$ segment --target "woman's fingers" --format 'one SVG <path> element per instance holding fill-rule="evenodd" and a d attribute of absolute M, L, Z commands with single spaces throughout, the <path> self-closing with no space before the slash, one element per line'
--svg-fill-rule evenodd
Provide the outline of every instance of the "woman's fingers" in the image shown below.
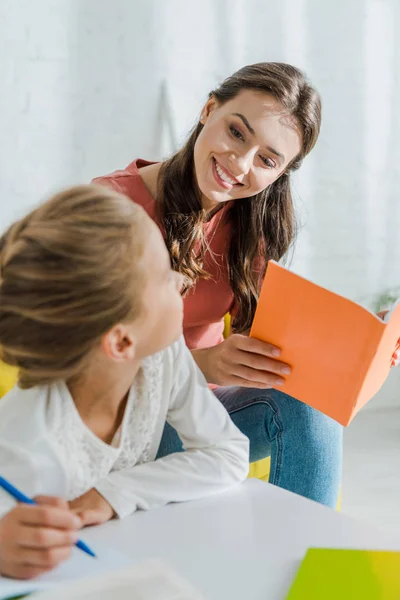
<path fill-rule="evenodd" d="M 206 373 L 208 382 L 224 386 L 238 385 L 248 387 L 268 388 L 283 385 L 286 376 L 290 376 L 291 367 L 277 358 L 280 354 L 280 350 L 273 345 L 238 334 L 233 334 L 222 343 L 205 350 L 206 359 L 203 363 L 202 371 Z"/>
<path fill-rule="evenodd" d="M 231 367 L 231 374 L 246 380 L 264 385 L 274 386 L 275 385 L 283 385 L 285 376 L 289 376 L 291 372 L 291 367 L 285 363 L 273 357 L 281 351 L 273 345 L 254 339 L 243 336 L 234 336 L 238 338 L 235 342 L 236 349 Z"/>
<path fill-rule="evenodd" d="M 400 340 L 398 340 L 395 350 L 393 353 L 391 362 L 391 366 L 398 366 L 400 363 Z"/>
<path fill-rule="evenodd" d="M 232 352 L 232 362 L 238 365 L 243 365 L 253 369 L 285 375 L 289 375 L 291 371 L 291 367 L 285 363 L 275 358 L 280 354 L 280 350 L 273 345 L 254 339 L 239 335 L 232 336 L 235 347 Z"/>
<path fill-rule="evenodd" d="M 273 345 L 235 333 L 218 346 L 210 350 L 213 354 L 211 381 L 220 385 L 240 385 L 246 387 L 269 388 L 284 385 L 285 377 L 290 376 L 291 367 L 277 358 L 281 351 Z"/>
<path fill-rule="evenodd" d="M 281 355 L 281 350 L 277 347 L 269 343 L 242 335 L 237 334 L 230 337 L 234 341 L 237 348 L 244 351 L 251 353 L 258 354 L 262 356 L 269 357 L 277 358 Z"/>
<path fill-rule="evenodd" d="M 382 310 L 377 313 L 376 313 L 378 317 L 379 317 L 383 320 L 384 320 L 386 315 L 389 311 L 389 309 L 385 309 L 383 310 Z"/>
<path fill-rule="evenodd" d="M 232 375 L 248 382 L 255 383 L 269 387 L 272 387 L 276 385 L 280 386 L 284 384 L 285 380 L 281 377 L 272 372 L 261 370 L 253 369 L 250 367 L 243 365 L 235 365 L 232 370 Z"/>
<path fill-rule="evenodd" d="M 225 384 L 231 386 L 235 386 L 247 388 L 266 389 L 271 389 L 274 385 L 264 383 L 257 381 L 243 378 L 234 375 L 230 375 L 229 379 L 229 383 Z"/>
<path fill-rule="evenodd" d="M 291 369 L 289 365 L 280 361 L 256 354 L 248 352 L 239 351 L 237 363 L 238 366 L 244 366 L 254 370 L 272 373 L 283 376 L 290 375 Z"/>

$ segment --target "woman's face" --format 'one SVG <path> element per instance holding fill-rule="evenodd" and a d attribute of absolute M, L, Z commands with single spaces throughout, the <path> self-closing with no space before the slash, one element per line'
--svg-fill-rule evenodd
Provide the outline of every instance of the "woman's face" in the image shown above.
<path fill-rule="evenodd" d="M 297 156 L 301 148 L 301 135 L 293 118 L 284 113 L 282 106 L 271 96 L 265 93 L 251 90 L 244 90 L 231 100 L 221 105 L 211 96 L 204 108 L 200 119 L 204 126 L 196 142 L 194 150 L 194 160 L 197 182 L 202 195 L 203 208 L 209 210 L 221 203 L 236 199 L 254 196 L 269 186 L 284 172 L 288 164 Z"/>

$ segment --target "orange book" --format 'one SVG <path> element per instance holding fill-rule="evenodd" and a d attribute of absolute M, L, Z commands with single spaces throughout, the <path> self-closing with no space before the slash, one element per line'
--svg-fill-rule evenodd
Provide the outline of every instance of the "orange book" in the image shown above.
<path fill-rule="evenodd" d="M 390 370 L 392 356 L 400 336 L 400 305 L 396 306 L 387 323 L 365 308 L 339 295 L 329 291 L 289 271 L 275 262 L 269 261 L 250 335 L 255 338 L 274 344 L 282 350 L 280 360 L 292 366 L 292 372 L 278 389 L 324 413 L 344 425 L 348 425 L 357 412 L 375 395 L 385 381 Z"/>

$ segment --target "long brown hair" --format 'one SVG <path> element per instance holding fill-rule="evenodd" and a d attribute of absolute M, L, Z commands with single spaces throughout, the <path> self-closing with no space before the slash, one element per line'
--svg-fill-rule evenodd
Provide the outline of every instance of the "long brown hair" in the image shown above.
<path fill-rule="evenodd" d="M 318 92 L 310 85 L 301 71 L 291 65 L 280 63 L 260 63 L 244 67 L 229 77 L 216 89 L 209 93 L 221 104 L 233 99 L 242 89 L 261 91 L 269 94 L 279 101 L 286 113 L 294 118 L 301 132 L 302 146 L 300 152 L 277 180 L 257 195 L 233 201 L 229 213 L 232 230 L 229 252 L 227 257 L 229 277 L 237 308 L 232 327 L 237 331 L 245 331 L 251 326 L 259 293 L 260 282 L 268 260 L 280 260 L 287 252 L 295 237 L 295 218 L 289 173 L 300 167 L 303 158 L 313 149 L 319 135 L 321 116 L 321 101 Z M 160 213 L 166 233 L 166 243 L 170 253 L 173 267 L 185 276 L 188 288 L 194 285 L 199 278 L 208 276 L 203 267 L 204 252 L 208 249 L 204 240 L 203 225 L 206 214 L 202 207 L 200 191 L 197 186 L 194 170 L 194 146 L 203 126 L 199 121 L 183 148 L 162 164 L 158 181 L 158 194 Z M 263 266 L 261 274 L 255 266 L 260 259 Z"/>
<path fill-rule="evenodd" d="M 143 221 L 146 215 L 140 207 L 117 193 L 100 186 L 88 185 L 69 189 L 55 196 L 12 226 L 0 239 L 0 359 L 19 368 L 19 385 L 23 388 L 52 383 L 56 380 L 69 380 L 80 375 L 92 350 L 103 335 L 119 322 L 134 320 L 141 312 L 140 291 L 143 277 L 140 259 L 144 242 Z"/>

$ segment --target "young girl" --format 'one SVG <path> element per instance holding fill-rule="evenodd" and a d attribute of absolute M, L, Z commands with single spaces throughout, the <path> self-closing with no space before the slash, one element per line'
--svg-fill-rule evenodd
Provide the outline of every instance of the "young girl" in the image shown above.
<path fill-rule="evenodd" d="M 171 270 L 169 257 L 158 229 L 142 208 L 120 195 L 99 186 L 80 186 L 59 194 L 18 222 L 0 239 L 0 335 L 1 359 L 19 368 L 19 384 L 0 403 L 0 474 L 31 496 L 37 496 L 38 506 L 18 505 L 2 491 L 0 498 L 0 574 L 27 579 L 52 568 L 68 557 L 80 526 L 99 523 L 171 502 L 184 501 L 219 492 L 245 479 L 248 471 L 248 441 L 232 423 L 226 411 L 209 390 L 182 338 L 182 276 Z M 166 420 L 178 432 L 186 451 L 155 460 Z"/>
<path fill-rule="evenodd" d="M 276 63 L 261 63 L 243 67 L 212 91 L 188 140 L 172 157 L 162 163 L 135 160 L 128 167 L 96 180 L 125 194 L 143 207 L 159 226 L 164 235 L 174 268 L 185 276 L 184 333 L 186 342 L 208 382 L 217 385 L 213 392 L 228 410 L 234 422 L 250 440 L 250 454 L 252 462 L 271 455 L 270 482 L 274 484 L 332 507 L 336 505 L 341 477 L 342 427 L 325 415 L 281 392 L 279 388 L 290 375 L 290 367 L 279 360 L 280 349 L 248 337 L 267 260 L 282 258 L 292 243 L 295 231 L 290 177 L 317 142 L 321 121 L 321 104 L 319 95 L 300 71 L 291 65 Z M 161 444 L 159 456 L 181 449 L 181 442 L 174 429 L 167 424 Z M 232 314 L 233 335 L 223 339 L 224 316 L 228 311 Z M 306 377 L 312 377 L 313 367 L 311 363 Z"/>

